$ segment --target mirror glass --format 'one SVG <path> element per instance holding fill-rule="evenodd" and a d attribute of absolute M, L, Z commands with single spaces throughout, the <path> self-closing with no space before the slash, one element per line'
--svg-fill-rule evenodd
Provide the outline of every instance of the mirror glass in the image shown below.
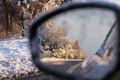
<path fill-rule="evenodd" d="M 84 68 L 84 67 L 85 66 L 81 67 L 83 64 L 86 65 L 88 64 L 83 62 L 86 62 L 92 57 L 90 56 L 94 56 L 96 54 L 104 55 L 106 50 L 111 43 L 116 37 L 117 30 L 116 32 L 117 21 L 116 16 L 114 12 L 110 10 L 101 8 L 84 8 L 80 9 L 76 9 L 64 12 L 60 14 L 53 17 L 45 22 L 40 26 L 38 31 L 39 35 L 41 52 L 42 52 L 41 57 L 47 60 L 42 60 L 44 61 L 51 65 L 55 65 L 50 67 L 52 67 L 57 70 L 62 71 L 67 73 L 67 72 L 72 74 L 79 75 Z M 105 42 L 106 37 L 113 26 L 114 24 L 114 27 L 110 33 L 106 41 Z M 112 52 L 112 54 L 115 54 L 115 52 Z M 53 59 L 48 59 L 51 58 Z"/>

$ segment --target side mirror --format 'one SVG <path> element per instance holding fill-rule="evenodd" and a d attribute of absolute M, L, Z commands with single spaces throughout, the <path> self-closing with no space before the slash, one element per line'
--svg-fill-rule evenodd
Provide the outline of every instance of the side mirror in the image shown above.
<path fill-rule="evenodd" d="M 64 79 L 73 80 L 88 79 L 89 80 L 94 79 L 92 80 L 99 79 L 103 79 L 109 74 L 116 69 L 118 58 L 118 48 L 119 44 L 118 39 L 118 28 L 120 25 L 120 7 L 115 4 L 104 2 L 93 2 L 81 3 L 77 2 L 77 3 L 68 4 L 64 5 L 57 9 L 49 13 L 47 13 L 39 17 L 38 20 L 33 23 L 30 30 L 30 34 L 29 38 L 31 50 L 32 58 L 34 63 L 39 69 L 44 71 L 55 76 Z M 46 64 L 45 64 L 39 59 L 44 57 L 41 56 L 46 53 L 50 55 L 44 56 L 47 57 L 53 57 L 61 59 L 61 58 L 74 60 L 79 59 L 78 63 L 74 65 L 70 65 L 69 68 L 68 68 L 64 70 L 60 65 L 56 65 L 59 66 L 57 70 L 50 66 L 50 67 Z M 79 65 L 79 67 L 75 66 Z M 64 64 L 66 63 L 61 63 Z M 66 67 L 65 65 L 64 68 Z"/>

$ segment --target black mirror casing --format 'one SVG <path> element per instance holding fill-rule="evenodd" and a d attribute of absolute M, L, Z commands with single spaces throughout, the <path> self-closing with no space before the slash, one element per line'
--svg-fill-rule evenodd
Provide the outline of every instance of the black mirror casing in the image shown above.
<path fill-rule="evenodd" d="M 29 34 L 30 47 L 33 61 L 36 66 L 41 70 L 45 71 L 45 72 L 53 75 L 62 79 L 75 80 L 80 80 L 80 79 L 78 79 L 75 75 L 71 75 L 66 73 L 61 73 L 53 69 L 52 69 L 45 65 L 41 62 L 39 61 L 40 51 L 39 53 L 40 49 L 38 44 L 39 42 L 39 40 L 37 31 L 40 26 L 38 26 L 43 24 L 41 23 L 43 23 L 50 18 L 51 18 L 64 12 L 69 11 L 76 9 L 92 8 L 99 8 L 112 10 L 116 15 L 118 25 L 118 29 L 119 31 L 120 23 L 120 7 L 117 5 L 112 3 L 104 2 L 100 1 L 102 2 L 92 2 L 80 3 L 80 2 L 63 5 L 59 8 L 51 12 L 45 14 L 39 17 L 31 26 Z M 119 39 L 118 41 L 117 47 L 118 49 L 116 50 L 118 50 L 116 54 L 118 55 L 117 58 L 118 60 L 116 61 L 118 61 L 116 66 L 114 70 L 109 74 L 105 77 L 105 80 L 112 78 L 110 76 L 115 74 L 115 72 L 117 72 L 120 66 L 119 65 L 120 58 L 119 57 L 119 45 L 120 47 L 119 43 Z M 83 79 L 88 80 L 90 79 L 86 79 L 82 76 L 81 76 L 81 80 L 82 80 Z"/>

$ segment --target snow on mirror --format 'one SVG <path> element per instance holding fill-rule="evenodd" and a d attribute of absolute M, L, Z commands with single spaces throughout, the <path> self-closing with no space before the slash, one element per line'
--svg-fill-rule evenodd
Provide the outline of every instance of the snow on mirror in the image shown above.
<path fill-rule="evenodd" d="M 39 33 L 40 43 L 42 46 L 42 52 L 44 52 L 44 54 L 42 54 L 42 57 L 52 57 L 62 59 L 78 59 L 84 62 L 84 61 L 89 59 L 89 57 L 95 54 L 103 55 L 106 52 L 99 49 L 101 49 L 101 46 L 104 42 L 106 38 L 106 37 L 113 26 L 115 26 L 109 36 L 105 43 L 106 43 L 103 47 L 108 46 L 105 48 L 104 49 L 106 50 L 113 39 L 115 38 L 116 34 L 116 29 L 115 27 L 117 26 L 116 17 L 115 13 L 113 11 L 99 8 L 85 8 L 81 9 L 77 9 L 65 12 L 62 13 L 53 17 L 44 23 L 39 29 Z M 68 65 L 69 67 L 70 68 L 64 66 L 63 68 L 61 65 L 59 69 L 56 70 L 62 70 L 63 72 L 65 71 L 69 73 L 72 73 L 72 70 L 76 70 L 70 67 L 73 66 L 73 65 L 81 63 L 76 61 L 76 63 L 64 63 L 64 65 Z M 82 68 L 80 64 L 79 67 L 75 73 L 74 71 L 74 74 L 78 74 L 79 70 Z M 100 51 L 101 53 L 97 52 Z M 103 74 L 104 75 L 99 75 L 101 76 L 105 75 Z M 56 62 L 58 63 L 57 65 L 60 63 Z M 83 70 L 82 72 L 84 72 Z"/>

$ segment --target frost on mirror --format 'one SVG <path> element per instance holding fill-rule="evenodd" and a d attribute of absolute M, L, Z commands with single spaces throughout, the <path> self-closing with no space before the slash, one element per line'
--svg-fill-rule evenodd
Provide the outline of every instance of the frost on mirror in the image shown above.
<path fill-rule="evenodd" d="M 78 9 L 67 11 L 53 17 L 47 21 L 41 26 L 40 25 L 39 31 L 40 47 L 43 54 L 42 53 L 42 57 L 50 57 L 60 59 L 71 59 L 78 60 L 78 63 L 76 60 L 76 63 L 67 63 L 67 64 L 69 67 L 66 66 L 67 68 L 64 67 L 65 71 L 64 69 L 63 72 L 70 73 L 71 75 L 72 71 L 74 74 L 78 74 L 83 73 L 81 74 L 86 74 L 84 70 L 84 69 L 88 67 L 87 65 L 88 60 L 92 62 L 93 60 L 89 58 L 92 58 L 90 57 L 97 58 L 93 56 L 92 55 L 96 54 L 101 55 L 105 54 L 106 49 L 110 47 L 107 47 L 114 42 L 115 37 L 116 39 L 117 28 L 116 30 L 117 24 L 116 20 L 117 21 L 115 13 L 113 11 L 100 8 L 85 8 L 81 9 Z M 102 71 L 97 74 L 97 75 L 101 77 L 98 78 L 104 77 L 103 76 L 108 72 L 103 69 L 105 73 L 105 74 L 101 75 L 98 74 L 102 72 Z M 57 70 L 61 70 L 63 68 L 57 68 Z M 106 40 L 106 37 L 110 31 L 109 35 Z M 97 60 L 99 64 L 99 61 L 102 59 L 97 59 Z M 62 63 L 62 65 L 67 65 L 64 63 Z M 115 54 L 114 50 L 112 53 Z M 111 28 L 113 30 L 110 32 Z M 110 69 L 108 69 L 110 72 L 111 67 Z M 75 70 L 77 70 L 78 71 L 73 71 Z M 112 28 L 113 26 L 115 27 L 113 28 Z M 99 66 L 99 65 L 100 64 L 96 65 Z M 96 66 L 95 69 L 97 69 Z M 95 58 L 95 62 L 96 60 Z M 58 62 L 57 64 L 59 64 Z M 61 65 L 60 67 L 62 67 Z M 90 69 L 89 67 L 88 69 Z M 106 59 L 107 61 L 107 58 Z"/>

